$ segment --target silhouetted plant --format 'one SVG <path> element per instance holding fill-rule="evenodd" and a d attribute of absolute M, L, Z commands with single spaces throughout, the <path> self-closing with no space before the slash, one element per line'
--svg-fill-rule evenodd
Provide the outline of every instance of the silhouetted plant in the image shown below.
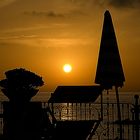
<path fill-rule="evenodd" d="M 32 104 L 30 101 L 31 98 L 36 95 L 39 90 L 39 87 L 43 85 L 44 83 L 41 77 L 32 72 L 29 71 L 22 68 L 18 68 L 20 69 L 15 69 L 5 72 L 6 78 L 0 81 L 0 86 L 3 93 L 9 98 L 10 102 L 4 102 L 3 106 L 4 108 L 4 124 L 3 133 L 6 140 L 19 140 L 19 136 L 21 140 L 34 140 L 38 139 L 35 137 L 40 137 L 40 128 L 39 121 L 41 112 L 41 105 L 36 103 L 37 104 Z M 37 111 L 40 112 L 35 115 Z"/>
<path fill-rule="evenodd" d="M 6 77 L 7 78 L 0 81 L 0 85 L 1 89 L 4 94 L 5 95 L 10 99 L 8 100 L 15 101 L 28 101 L 34 96 L 35 96 L 39 89 L 37 88 L 43 85 L 44 83 L 42 79 L 43 78 L 39 76 L 34 73 L 29 71 L 22 68 L 19 69 L 16 69 L 10 70 L 6 72 L 5 73 Z"/>

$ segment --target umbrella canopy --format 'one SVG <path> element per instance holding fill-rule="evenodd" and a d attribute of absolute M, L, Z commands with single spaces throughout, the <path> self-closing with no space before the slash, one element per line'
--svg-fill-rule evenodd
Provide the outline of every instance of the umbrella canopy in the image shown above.
<path fill-rule="evenodd" d="M 118 121 L 121 122 L 121 112 L 120 108 L 119 101 L 118 87 L 122 87 L 125 80 L 121 60 L 119 53 L 117 42 L 111 16 L 109 12 L 110 11 L 106 11 L 104 15 L 104 19 L 102 35 L 101 39 L 100 50 L 99 55 L 97 68 L 95 80 L 95 83 L 100 84 L 103 88 L 107 90 L 107 94 L 108 93 L 108 89 L 111 89 L 113 85 L 114 87 L 115 85 L 117 103 L 118 113 Z M 120 140 L 122 140 L 122 126 L 120 122 Z"/>
<path fill-rule="evenodd" d="M 113 87 L 111 86 L 122 87 L 123 85 L 123 81 L 124 83 L 125 79 L 124 75 L 121 61 L 118 48 L 117 41 L 115 34 L 115 33 L 112 21 L 111 16 L 109 12 L 110 11 L 106 11 L 104 15 L 104 19 L 102 35 L 101 40 L 99 55 L 97 68 L 95 80 L 95 83 L 99 84 L 105 88 L 103 89 L 110 89 Z"/>

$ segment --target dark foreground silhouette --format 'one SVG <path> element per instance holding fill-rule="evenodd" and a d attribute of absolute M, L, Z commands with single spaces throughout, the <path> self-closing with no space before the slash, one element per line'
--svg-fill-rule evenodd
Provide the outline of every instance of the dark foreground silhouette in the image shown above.
<path fill-rule="evenodd" d="M 117 104 L 117 112 L 118 120 L 121 121 L 121 113 L 120 109 L 119 96 L 118 89 L 124 85 L 125 79 L 125 78 L 121 61 L 121 58 L 119 52 L 116 35 L 115 36 L 115 32 L 111 15 L 109 11 L 107 10 L 104 15 L 104 20 L 102 33 L 100 47 L 99 55 L 98 60 L 96 75 L 95 79 L 95 83 L 99 84 L 107 90 L 107 94 L 109 89 L 112 89 L 113 85 L 115 87 Z M 120 123 L 120 137 L 118 137 L 122 140 L 122 127 Z"/>
<path fill-rule="evenodd" d="M 95 133 L 92 133 L 96 130 L 101 120 L 101 116 L 99 116 L 98 120 L 68 120 L 62 121 L 55 118 L 53 110 L 55 108 L 49 106 L 51 104 L 60 103 L 83 103 L 94 102 L 102 93 L 102 88 L 99 86 L 59 86 L 56 90 L 52 95 L 48 102 L 48 107 L 42 108 L 42 102 L 30 102 L 32 97 L 37 94 L 38 89 L 36 88 L 43 85 L 42 78 L 31 72 L 24 69 L 15 69 L 9 71 L 5 73 L 6 75 L 6 79 L 0 81 L 0 85 L 4 94 L 9 98 L 9 102 L 3 102 L 3 110 L 4 108 L 3 117 L 4 120 L 3 137 L 4 140 L 43 140 L 41 139 L 48 140 L 59 140 L 57 139 L 66 140 L 64 139 L 70 140 L 74 139 L 85 140 L 87 136 L 91 133 L 90 137 Z M 95 126 L 95 128 L 92 127 Z"/>
<path fill-rule="evenodd" d="M 42 109 L 41 103 L 31 103 L 30 101 L 32 97 L 36 95 L 38 91 L 38 87 L 42 86 L 43 82 L 42 78 L 34 73 L 21 68 L 19 69 L 15 69 L 5 72 L 6 77 L 7 78 L 0 81 L 0 86 L 3 93 L 8 97 L 9 101 L 10 102 L 4 102 L 3 106 L 4 110 L 3 116 L 4 122 L 4 127 L 3 131 L 4 139 L 7 140 L 29 140 L 38 140 L 40 136 L 39 135 L 41 126 L 40 122 L 41 118 L 41 107 Z"/>

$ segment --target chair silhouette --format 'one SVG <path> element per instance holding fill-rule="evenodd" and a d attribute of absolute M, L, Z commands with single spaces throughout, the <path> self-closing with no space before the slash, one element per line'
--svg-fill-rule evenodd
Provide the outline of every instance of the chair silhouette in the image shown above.
<path fill-rule="evenodd" d="M 96 118 L 92 116 L 89 120 L 87 114 L 87 110 L 91 112 L 93 110 L 89 106 L 95 102 L 102 94 L 102 88 L 99 86 L 58 86 L 48 101 L 48 105 L 50 109 L 56 120 L 55 123 L 55 127 L 53 130 L 52 139 L 55 140 L 59 139 L 64 140 L 70 140 L 75 139 L 86 140 L 86 139 L 90 140 L 95 133 L 95 132 L 99 125 L 102 120 L 102 100 L 100 103 L 100 113 L 96 113 Z M 82 106 L 85 106 L 84 110 L 83 111 Z M 77 114 L 80 112 L 80 113 L 79 117 Z M 77 110 L 76 108 L 81 108 Z M 81 116 L 85 116 L 84 118 Z M 87 105 L 89 108 L 86 107 Z"/>

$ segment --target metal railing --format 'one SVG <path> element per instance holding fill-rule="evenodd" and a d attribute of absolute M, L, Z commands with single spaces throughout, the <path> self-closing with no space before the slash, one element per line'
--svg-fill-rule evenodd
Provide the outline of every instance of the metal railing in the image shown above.
<path fill-rule="evenodd" d="M 68 104 L 60 104 L 56 106 L 54 114 L 57 119 L 64 120 L 76 120 L 81 119 L 86 120 L 90 120 L 99 116 L 100 116 L 99 107 L 98 109 L 99 104 L 97 103 L 93 105 L 89 103 L 75 104 L 70 103 Z M 103 120 L 100 124 L 92 139 L 95 140 L 112 140 L 117 139 L 118 136 L 119 138 L 119 126 L 117 122 L 118 118 L 117 117 L 117 104 L 115 103 L 103 103 Z M 135 126 L 129 123 L 131 121 L 133 121 L 134 117 L 134 105 L 133 105 L 129 103 L 120 103 L 121 112 L 122 120 L 127 122 L 122 125 L 123 129 L 123 139 L 126 140 L 135 140 Z M 2 134 L 3 130 L 3 116 L 2 118 L 3 110 L 3 104 L 4 103 L 0 102 L 0 126 L 0 134 Z M 42 102 L 42 108 L 46 108 L 48 105 L 48 103 L 46 102 Z"/>

